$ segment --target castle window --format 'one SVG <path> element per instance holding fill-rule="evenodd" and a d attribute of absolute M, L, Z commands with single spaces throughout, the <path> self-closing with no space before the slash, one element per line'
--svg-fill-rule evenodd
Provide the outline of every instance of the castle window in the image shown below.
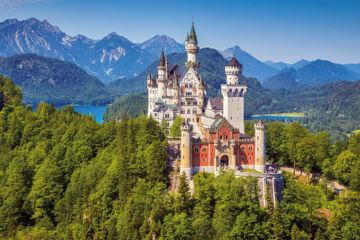
<path fill-rule="evenodd" d="M 193 150 L 197 153 L 199 152 L 199 149 L 197 147 Z"/>
<path fill-rule="evenodd" d="M 166 124 L 168 128 L 170 126 L 171 125 L 167 122 Z"/>
<path fill-rule="evenodd" d="M 188 109 L 187 112 L 187 114 L 190 114 L 190 109 Z"/>
<path fill-rule="evenodd" d="M 165 114 L 165 118 L 169 118 L 169 114 Z"/>
<path fill-rule="evenodd" d="M 207 162 L 206 161 L 205 157 L 204 159 L 203 157 L 203 163 Z"/>
<path fill-rule="evenodd" d="M 222 135 L 220 135 L 220 140 L 222 140 Z"/>
<path fill-rule="evenodd" d="M 214 140 L 214 136 L 213 135 L 211 139 Z"/>
<path fill-rule="evenodd" d="M 198 159 L 196 157 L 195 160 L 196 164 L 198 161 Z"/>
<path fill-rule="evenodd" d="M 242 155 L 242 161 L 246 160 L 245 159 L 244 155 L 243 157 Z"/>
<path fill-rule="evenodd" d="M 251 146 L 249 146 L 249 151 L 252 151 L 253 149 L 253 147 Z"/>
<path fill-rule="evenodd" d="M 226 134 L 225 139 L 228 140 L 228 136 Z"/>
<path fill-rule="evenodd" d="M 250 162 L 252 159 L 251 155 L 249 158 Z"/>
<path fill-rule="evenodd" d="M 214 152 L 214 148 L 210 149 L 213 151 L 211 152 Z"/>
<path fill-rule="evenodd" d="M 203 149 L 202 147 L 202 152 L 206 152 L 207 150 L 205 146 Z"/>
<path fill-rule="evenodd" d="M 241 149 L 243 151 L 245 151 L 245 146 L 242 146 Z"/>
<path fill-rule="evenodd" d="M 197 114 L 197 109 L 193 109 L 193 114 Z"/>

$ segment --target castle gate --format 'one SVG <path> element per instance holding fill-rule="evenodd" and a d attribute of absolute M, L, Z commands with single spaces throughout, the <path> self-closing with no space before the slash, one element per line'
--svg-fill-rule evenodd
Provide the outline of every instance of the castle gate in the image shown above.
<path fill-rule="evenodd" d="M 220 166 L 223 168 L 228 168 L 229 164 L 229 157 L 227 155 L 223 155 L 220 160 Z"/>

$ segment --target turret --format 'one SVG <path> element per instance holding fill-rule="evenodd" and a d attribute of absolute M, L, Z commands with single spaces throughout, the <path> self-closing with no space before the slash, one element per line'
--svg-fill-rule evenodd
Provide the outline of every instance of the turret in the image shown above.
<path fill-rule="evenodd" d="M 181 149 L 180 147 L 181 153 L 181 167 L 180 171 L 181 175 L 184 171 L 188 179 L 191 179 L 193 174 L 192 167 L 192 129 L 193 129 L 192 125 L 190 125 L 188 121 L 184 121 L 182 125 L 181 126 Z"/>
<path fill-rule="evenodd" d="M 158 67 L 158 76 L 157 80 L 158 88 L 158 97 L 162 98 L 162 97 L 166 96 L 166 78 L 165 74 L 166 70 L 165 59 L 163 50 L 162 50 Z"/>
<path fill-rule="evenodd" d="M 152 77 L 150 71 L 147 76 L 147 87 L 151 87 L 152 83 Z"/>
<path fill-rule="evenodd" d="M 192 23 L 192 27 L 190 33 L 189 35 L 188 33 L 185 43 L 185 47 L 187 54 L 187 62 L 184 64 L 189 67 L 198 68 L 200 67 L 200 63 L 197 60 L 197 55 L 199 51 L 198 42 L 197 43 L 197 38 L 194 27 L 194 23 Z"/>
<path fill-rule="evenodd" d="M 228 85 L 237 85 L 242 74 L 242 65 L 238 62 L 236 58 L 232 57 L 231 59 L 225 66 L 226 81 Z"/>
<path fill-rule="evenodd" d="M 254 124 L 255 134 L 255 170 L 264 173 L 264 172 L 266 168 L 266 145 L 265 141 L 266 137 L 266 126 L 262 120 L 258 121 L 260 122 Z"/>

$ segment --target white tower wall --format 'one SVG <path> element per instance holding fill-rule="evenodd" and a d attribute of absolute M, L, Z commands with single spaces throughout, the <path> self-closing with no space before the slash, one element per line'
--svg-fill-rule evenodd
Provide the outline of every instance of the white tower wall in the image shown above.
<path fill-rule="evenodd" d="M 265 130 L 266 132 L 266 127 L 264 123 L 260 120 L 259 122 L 254 124 L 255 134 L 255 169 L 260 172 L 264 173 L 266 166 L 266 144 L 265 139 L 266 141 L 266 136 Z"/>
<path fill-rule="evenodd" d="M 193 174 L 192 167 L 192 126 L 187 122 L 186 122 L 182 124 L 181 129 L 181 149 L 180 147 L 181 153 L 181 163 L 180 174 L 183 174 L 184 171 L 188 179 L 191 179 Z"/>

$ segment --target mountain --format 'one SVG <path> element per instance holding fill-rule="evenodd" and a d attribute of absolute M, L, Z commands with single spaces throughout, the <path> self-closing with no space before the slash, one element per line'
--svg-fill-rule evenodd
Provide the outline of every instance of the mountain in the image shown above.
<path fill-rule="evenodd" d="M 281 70 L 285 68 L 290 67 L 291 64 L 289 64 L 282 62 L 265 61 L 264 61 L 265 64 L 273 68 Z"/>
<path fill-rule="evenodd" d="M 360 73 L 360 63 L 356 64 L 344 64 L 345 67 L 354 72 L 359 73 Z"/>
<path fill-rule="evenodd" d="M 46 20 L 40 21 L 34 18 L 21 21 L 14 19 L 10 19 L 0 23 L 0 57 L 8 57 L 16 54 L 31 53 L 39 55 L 46 56 L 75 63 L 84 69 L 89 73 L 99 78 L 106 83 L 118 78 L 131 77 L 143 71 L 151 63 L 158 57 L 144 50 L 124 37 L 112 33 L 100 40 L 93 40 L 81 35 L 72 37 L 63 32 L 57 27 L 51 25 Z"/>
<path fill-rule="evenodd" d="M 310 63 L 311 61 L 306 60 L 302 59 L 298 61 L 293 64 L 290 65 L 290 67 L 297 69 L 299 69 L 306 65 Z"/>
<path fill-rule="evenodd" d="M 341 80 L 354 81 L 359 79 L 360 75 L 347 69 L 347 68 L 340 64 L 336 64 L 329 61 L 322 60 L 318 59 L 318 60 L 312 62 L 298 69 L 299 75 L 299 82 L 306 85 L 315 86 Z"/>
<path fill-rule="evenodd" d="M 16 85 L 19 85 L 22 89 L 25 104 L 30 104 L 35 106 L 41 101 L 52 102 L 56 105 L 70 104 L 93 105 L 100 105 L 107 104 L 113 101 L 105 86 L 100 80 L 95 77 L 91 76 L 75 64 L 47 57 L 39 56 L 32 54 L 23 54 L 21 55 L 16 55 L 6 58 L 0 58 L 0 74 L 8 77 L 12 79 Z"/>
<path fill-rule="evenodd" d="M 283 88 L 289 90 L 296 90 L 301 89 L 306 87 L 307 86 L 298 82 L 299 77 L 298 72 L 296 69 L 292 68 L 285 68 L 275 75 L 269 78 L 263 83 L 263 87 L 265 88 L 272 89 L 279 89 Z"/>
<path fill-rule="evenodd" d="M 260 61 L 245 51 L 243 50 L 238 46 L 234 46 L 234 47 L 226 49 L 227 50 L 221 51 L 221 53 L 225 59 L 229 59 L 233 56 L 237 58 L 237 59 L 243 66 L 243 74 L 248 77 L 254 77 L 256 78 L 261 82 L 265 81 L 264 80 L 278 72 L 278 70 L 280 69 L 271 67 L 264 63 Z"/>
<path fill-rule="evenodd" d="M 293 68 L 285 69 L 282 71 L 267 79 L 263 84 L 264 87 L 271 89 L 276 89 L 283 88 L 289 90 L 294 90 L 307 87 L 308 86 L 317 86 L 333 82 L 344 80 L 350 81 L 354 81 L 360 78 L 360 74 L 353 72 L 342 65 L 333 63 L 329 61 L 321 60 L 318 59 L 309 63 L 298 69 Z M 303 62 L 307 60 L 302 60 Z"/>
<path fill-rule="evenodd" d="M 138 44 L 137 44 L 140 48 L 158 57 L 160 57 L 161 51 L 162 48 L 164 50 L 164 54 L 167 55 L 172 53 L 179 52 L 180 53 L 185 52 L 185 47 L 184 45 L 177 42 L 173 39 L 165 35 L 157 35 L 142 43 Z"/>

